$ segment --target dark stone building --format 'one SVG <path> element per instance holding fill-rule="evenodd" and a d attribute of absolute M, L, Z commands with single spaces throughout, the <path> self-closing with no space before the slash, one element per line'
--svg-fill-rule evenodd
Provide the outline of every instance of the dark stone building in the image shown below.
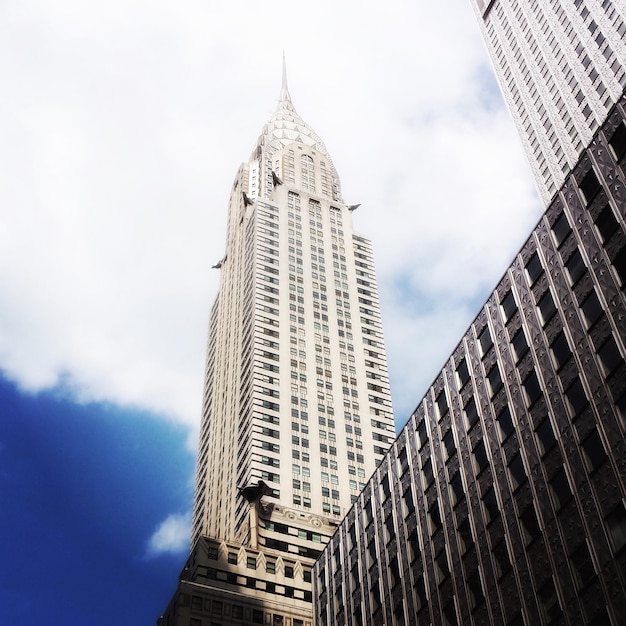
<path fill-rule="evenodd" d="M 626 614 L 626 267 L 626 98 L 622 98 L 612 109 L 506 272 L 318 560 L 314 570 L 314 615 L 318 625 L 539 624 L 623 624 Z"/>

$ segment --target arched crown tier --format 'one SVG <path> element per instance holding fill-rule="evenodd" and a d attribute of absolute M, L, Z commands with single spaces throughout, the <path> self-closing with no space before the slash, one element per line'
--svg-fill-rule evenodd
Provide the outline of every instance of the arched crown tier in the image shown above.
<path fill-rule="evenodd" d="M 340 180 L 324 143 L 312 128 L 302 120 L 296 111 L 288 91 L 285 68 L 283 64 L 283 80 L 278 104 L 275 112 L 263 129 L 250 160 L 258 162 L 260 184 L 259 189 L 261 197 L 269 199 L 275 182 L 275 175 L 282 179 L 284 169 L 282 165 L 284 157 L 289 159 L 289 149 L 293 150 L 294 146 L 302 148 L 303 152 L 317 161 L 315 169 L 320 172 L 320 175 L 328 180 L 328 184 L 324 185 L 320 184 L 318 188 L 320 193 L 337 202 L 341 202 Z M 293 181 L 285 180 L 286 185 Z"/>

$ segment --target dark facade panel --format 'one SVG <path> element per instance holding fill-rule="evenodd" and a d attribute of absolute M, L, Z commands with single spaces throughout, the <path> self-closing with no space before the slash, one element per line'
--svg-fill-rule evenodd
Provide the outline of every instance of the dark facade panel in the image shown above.
<path fill-rule="evenodd" d="M 314 567 L 316 624 L 511 624 L 619 624 L 626 613 L 626 281 L 626 117 L 624 98 L 616 105 L 444 367 Z"/>

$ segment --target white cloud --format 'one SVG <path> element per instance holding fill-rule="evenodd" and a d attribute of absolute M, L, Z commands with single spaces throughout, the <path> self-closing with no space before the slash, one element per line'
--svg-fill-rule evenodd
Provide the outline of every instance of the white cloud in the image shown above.
<path fill-rule="evenodd" d="M 79 400 L 105 400 L 144 408 L 198 428 L 208 313 L 220 276 L 209 267 L 223 254 L 228 191 L 239 163 L 247 158 L 279 92 L 282 50 L 286 49 L 291 93 L 298 111 L 324 139 L 341 176 L 346 201 L 364 204 L 354 215 L 356 229 L 374 239 L 396 409 L 402 421 L 417 402 L 538 217 L 539 207 L 515 133 L 496 93 L 468 0 L 441 3 L 392 0 L 382 11 L 379 3 L 323 0 L 308 7 L 304 16 L 296 3 L 276 0 L 267 3 L 231 2 L 116 0 L 97 5 L 68 0 L 53 3 L 29 0 L 0 8 L 0 135 L 0 369 L 26 389 L 37 390 L 61 384 Z"/>
<path fill-rule="evenodd" d="M 185 514 L 171 514 L 162 522 L 148 541 L 147 552 L 147 557 L 155 557 L 165 553 L 180 554 L 185 553 L 189 547 L 189 539 L 191 532 L 191 513 Z"/>

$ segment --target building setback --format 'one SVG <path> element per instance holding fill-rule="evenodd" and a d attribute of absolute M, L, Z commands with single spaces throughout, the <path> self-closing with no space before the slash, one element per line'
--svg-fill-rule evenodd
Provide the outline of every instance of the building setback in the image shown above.
<path fill-rule="evenodd" d="M 624 96 L 609 115 L 436 379 L 318 561 L 314 569 L 316 625 L 489 624 L 495 625 L 584 624 L 619 626 L 626 615 L 626 249 L 626 101 Z"/>
<path fill-rule="evenodd" d="M 212 623 L 304 626 L 312 623 L 311 569 L 316 558 L 388 449 L 395 436 L 372 250 L 369 240 L 352 232 L 352 214 L 358 205 L 348 206 L 342 200 L 339 177 L 322 141 L 294 110 L 284 76 L 277 110 L 263 130 L 249 160 L 240 167 L 231 191 L 225 255 L 216 265 L 221 273 L 219 292 L 211 313 L 194 506 L 191 552 L 170 605 L 158 622 L 162 626 L 207 626 Z"/>

